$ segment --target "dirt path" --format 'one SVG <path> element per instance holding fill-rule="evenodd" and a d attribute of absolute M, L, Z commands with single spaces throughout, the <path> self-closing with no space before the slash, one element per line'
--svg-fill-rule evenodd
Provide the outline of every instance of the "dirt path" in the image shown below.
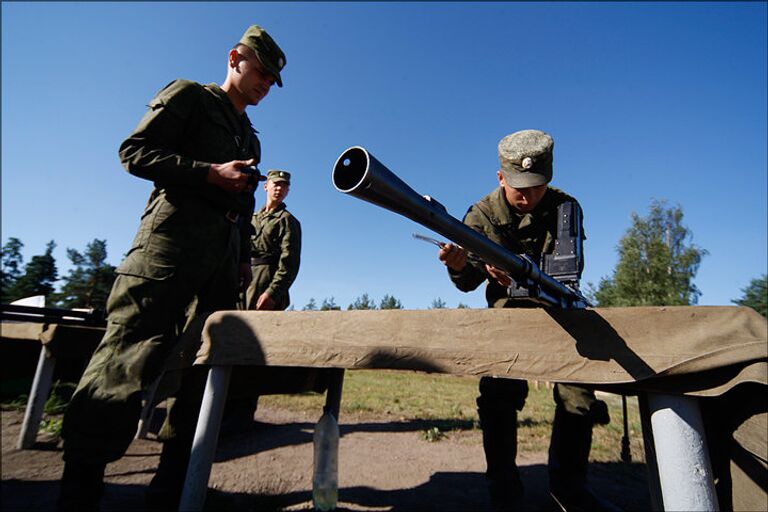
<path fill-rule="evenodd" d="M 361 421 L 342 417 L 339 461 L 340 509 L 373 511 L 384 510 L 489 510 L 483 475 L 484 463 L 480 430 L 455 431 L 437 442 L 428 442 L 422 434 L 426 427 L 422 421 L 393 422 L 389 419 Z M 260 406 L 253 431 L 221 439 L 209 485 L 207 510 L 311 510 L 312 429 L 316 413 L 298 413 Z M 63 463 L 55 440 L 41 436 L 32 450 L 20 451 L 14 448 L 23 416 L 21 411 L 2 411 L 2 482 L 0 507 L 3 511 L 32 510 L 44 512 L 54 510 Z M 105 478 L 107 485 L 102 507 L 103 511 L 138 510 L 143 509 L 143 493 L 159 460 L 160 444 L 152 440 L 136 440 L 122 459 L 108 466 Z M 590 483 L 601 495 L 627 510 L 646 510 L 650 508 L 644 466 L 640 464 L 594 463 L 590 465 Z M 517 456 L 526 489 L 526 510 L 554 510 L 546 491 L 546 453 L 524 453 Z"/>

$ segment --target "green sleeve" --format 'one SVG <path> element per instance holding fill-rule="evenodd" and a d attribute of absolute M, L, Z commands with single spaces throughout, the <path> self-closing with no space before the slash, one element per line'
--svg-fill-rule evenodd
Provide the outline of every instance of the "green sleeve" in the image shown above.
<path fill-rule="evenodd" d="M 488 278 L 485 269 L 485 264 L 470 252 L 468 252 L 467 265 L 460 271 L 454 271 L 448 267 L 448 273 L 451 280 L 458 289 L 462 291 L 467 292 L 474 290 Z M 463 220 L 465 224 L 481 234 L 485 235 L 483 225 L 485 221 L 485 217 L 473 206 L 468 211 Z"/>
<path fill-rule="evenodd" d="M 277 269 L 267 290 L 270 296 L 274 297 L 288 292 L 290 287 L 296 279 L 300 265 L 301 241 L 301 230 L 300 223 L 291 215 L 287 215 L 282 219 L 283 227 L 283 235 L 280 244 L 280 252 Z"/>
<path fill-rule="evenodd" d="M 190 81 L 176 80 L 159 92 L 148 105 L 149 109 L 145 114 L 132 134 L 121 144 L 119 152 L 120 160 L 127 171 L 133 175 L 153 181 L 162 186 L 173 185 L 191 185 L 205 183 L 210 163 L 197 161 L 179 153 L 185 133 L 199 103 L 202 86 Z"/>

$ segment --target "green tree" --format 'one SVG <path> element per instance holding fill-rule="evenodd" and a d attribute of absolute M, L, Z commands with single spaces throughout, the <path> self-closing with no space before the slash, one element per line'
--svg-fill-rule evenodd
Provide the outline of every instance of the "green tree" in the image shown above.
<path fill-rule="evenodd" d="M 438 297 L 432 301 L 431 305 L 429 309 L 442 309 L 446 308 L 446 302 L 442 300 L 442 299 Z"/>
<path fill-rule="evenodd" d="M 23 244 L 18 238 L 10 237 L 2 249 L 2 273 L 0 277 L 0 300 L 5 303 L 10 302 L 14 299 L 9 299 L 9 294 L 22 274 L 21 269 L 23 262 L 23 258 L 21 251 Z"/>
<path fill-rule="evenodd" d="M 596 290 L 587 292 L 590 298 L 600 306 L 639 306 L 682 305 L 696 304 L 700 293 L 693 282 L 702 258 L 708 252 L 692 243 L 692 232 L 682 224 L 683 212 L 680 206 L 668 207 L 664 201 L 653 200 L 647 217 L 642 217 L 632 212 L 632 224 L 620 241 L 618 246 L 619 260 L 612 276 L 601 279 Z"/>
<path fill-rule="evenodd" d="M 367 293 L 363 293 L 362 295 L 358 297 L 348 306 L 347 310 L 372 310 L 377 309 L 374 302 L 370 299 Z"/>
<path fill-rule="evenodd" d="M 465 304 L 460 302 L 457 306 L 457 309 L 472 309 L 467 305 Z"/>
<path fill-rule="evenodd" d="M 87 245 L 85 252 L 81 253 L 74 249 L 68 248 L 67 253 L 73 267 L 63 279 L 64 282 L 59 293 L 54 295 L 54 298 L 59 305 L 66 308 L 82 308 L 105 309 L 107 300 L 116 276 L 115 267 L 106 262 L 107 254 L 106 240 L 95 239 Z"/>
<path fill-rule="evenodd" d="M 310 298 L 308 302 L 302 309 L 302 310 L 307 311 L 314 311 L 318 309 L 314 298 Z"/>
<path fill-rule="evenodd" d="M 329 298 L 325 298 L 322 303 L 320 309 L 322 311 L 340 310 L 340 308 L 335 302 L 334 296 Z"/>
<path fill-rule="evenodd" d="M 56 246 L 55 242 L 52 240 L 46 245 L 46 252 L 41 255 L 37 255 L 32 257 L 29 263 L 26 264 L 23 275 L 19 276 L 18 278 L 8 290 L 6 300 L 13 301 L 18 299 L 37 295 L 50 296 L 54 290 L 54 284 L 58 277 L 58 272 L 53 252 Z"/>
<path fill-rule="evenodd" d="M 750 283 L 747 287 L 742 289 L 743 297 L 732 301 L 735 304 L 752 308 L 763 316 L 768 318 L 768 274 L 764 274 L 759 278 L 752 279 Z"/>
<path fill-rule="evenodd" d="M 381 301 L 379 308 L 383 310 L 392 309 L 403 309 L 401 302 L 391 295 L 385 294 Z"/>

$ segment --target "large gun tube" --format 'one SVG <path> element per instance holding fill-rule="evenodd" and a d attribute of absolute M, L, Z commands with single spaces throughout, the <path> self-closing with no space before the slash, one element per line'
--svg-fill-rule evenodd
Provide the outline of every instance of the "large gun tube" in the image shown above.
<path fill-rule="evenodd" d="M 540 299 L 549 304 L 565 308 L 576 307 L 584 301 L 582 296 L 540 270 L 536 265 L 497 244 L 449 214 L 441 204 L 427 196 L 421 196 L 382 164 L 363 147 L 353 146 L 343 152 L 334 165 L 332 176 L 334 187 L 340 192 L 354 196 L 402 215 L 444 236 L 472 252 L 484 261 L 507 272 L 521 284 L 532 283 L 539 288 L 538 295 Z"/>

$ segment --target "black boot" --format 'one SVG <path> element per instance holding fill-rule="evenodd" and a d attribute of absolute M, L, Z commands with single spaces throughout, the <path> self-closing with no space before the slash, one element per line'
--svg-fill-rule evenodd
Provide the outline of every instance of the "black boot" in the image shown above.
<path fill-rule="evenodd" d="M 516 462 L 517 446 L 517 413 L 514 409 L 503 411 L 479 407 L 478 411 L 482 431 L 483 445 L 487 466 L 486 476 L 492 506 L 494 510 L 510 510 L 516 508 L 523 494 L 523 487 Z M 482 402 L 478 398 L 478 405 Z"/>
<path fill-rule="evenodd" d="M 72 461 L 66 461 L 61 481 L 60 495 L 57 504 L 58 510 L 63 512 L 76 511 L 98 511 L 104 487 L 103 479 L 105 470 L 105 464 L 88 464 Z"/>
<path fill-rule="evenodd" d="M 550 494 L 559 508 L 566 512 L 619 511 L 614 505 L 599 498 L 590 492 L 586 484 L 588 464 L 592 438 L 593 418 L 589 415 L 580 415 L 567 412 L 561 405 L 556 407 L 549 450 L 548 470 Z"/>

